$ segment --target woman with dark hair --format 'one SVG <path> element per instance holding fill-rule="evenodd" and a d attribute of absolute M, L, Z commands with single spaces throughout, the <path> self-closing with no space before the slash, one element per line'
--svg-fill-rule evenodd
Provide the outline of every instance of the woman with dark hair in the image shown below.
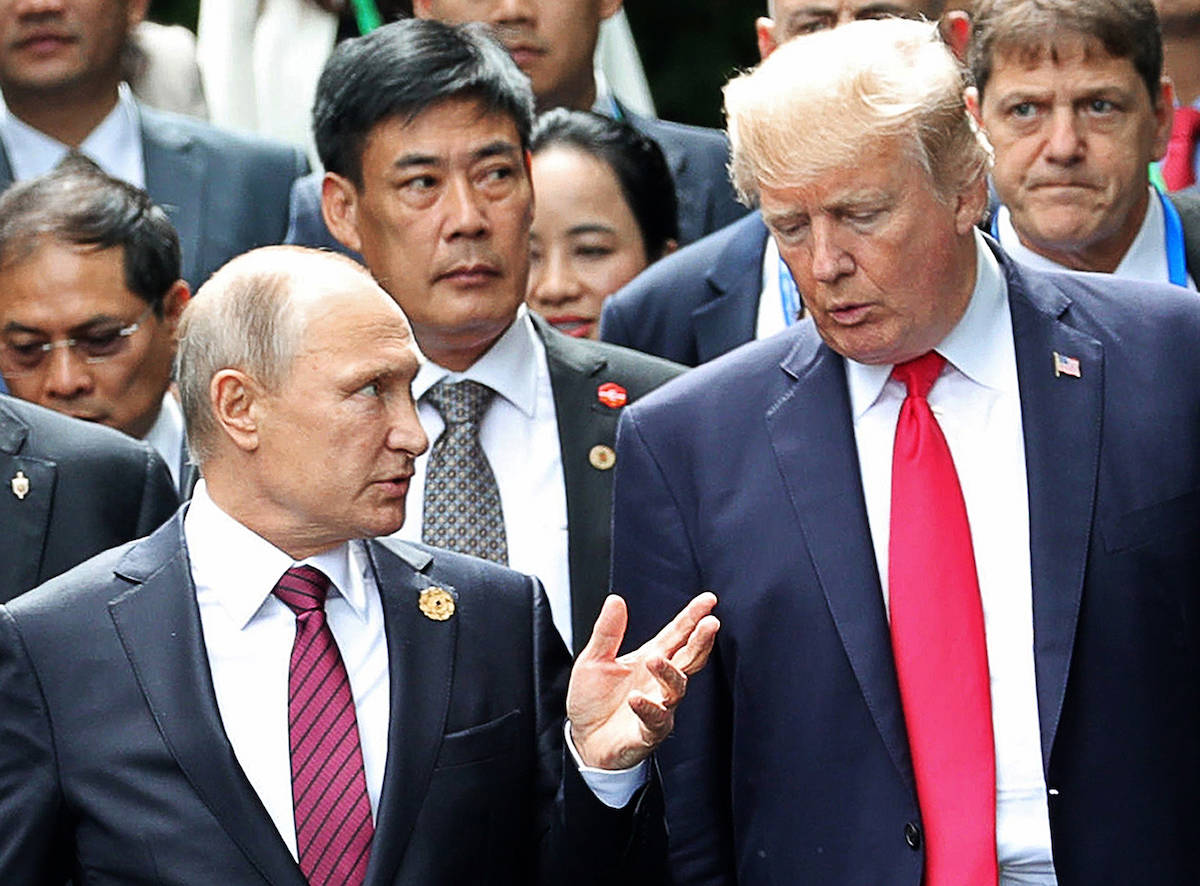
<path fill-rule="evenodd" d="M 576 337 L 597 338 L 601 306 L 606 298 L 655 261 L 676 248 L 678 236 L 675 185 L 659 145 L 625 123 L 588 112 L 556 109 L 539 116 L 532 135 L 532 176 L 535 198 L 535 215 L 531 231 L 531 262 L 527 296 L 528 305 L 560 330 Z"/>

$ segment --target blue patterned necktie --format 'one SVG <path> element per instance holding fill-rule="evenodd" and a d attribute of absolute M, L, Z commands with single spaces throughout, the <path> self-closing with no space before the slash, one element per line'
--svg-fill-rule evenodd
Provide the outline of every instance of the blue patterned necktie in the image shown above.
<path fill-rule="evenodd" d="M 496 392 L 482 384 L 468 380 L 455 383 L 439 382 L 424 395 L 442 417 L 446 426 L 434 444 L 427 464 L 424 492 L 422 539 L 426 543 L 507 565 L 507 545 L 502 507 L 496 479 L 479 439 L 479 422 Z"/>

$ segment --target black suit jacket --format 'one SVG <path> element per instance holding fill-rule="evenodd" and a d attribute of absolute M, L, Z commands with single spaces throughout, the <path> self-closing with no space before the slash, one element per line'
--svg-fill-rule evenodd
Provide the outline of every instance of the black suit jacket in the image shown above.
<path fill-rule="evenodd" d="M 577 653 L 586 643 L 609 588 L 613 467 L 595 467 L 590 459 L 593 446 L 615 447 L 617 422 L 623 409 L 605 405 L 597 398 L 598 387 L 610 381 L 625 387 L 630 403 L 684 371 L 683 367 L 629 350 L 588 340 L 575 339 L 555 330 L 531 312 L 535 327 L 545 347 L 559 433 L 567 503 L 569 564 L 573 644 Z"/>
<path fill-rule="evenodd" d="M 164 463 L 148 445 L 108 428 L 83 422 L 11 397 L 0 395 L 0 534 L 0 603 L 7 600 L 65 571 L 102 550 L 148 534 L 164 522 L 178 506 L 178 499 Z M 20 498 L 22 476 L 29 490 Z"/>
<path fill-rule="evenodd" d="M 802 324 L 695 370 L 627 411 L 620 426 L 614 522 L 614 581 L 638 582 L 629 598 L 631 643 L 652 633 L 656 619 L 698 590 L 711 588 L 720 595 L 721 632 L 707 670 L 692 678 L 672 736 L 660 748 L 677 884 L 856 884 L 920 886 L 923 862 L 921 842 L 905 837 L 921 825 L 912 766 L 863 493 L 843 360 L 822 343 L 811 324 Z M 1095 275 L 1037 273 L 1003 259 L 1009 290 L 1028 485 L 1036 694 L 1054 861 L 1061 886 L 1191 883 L 1200 867 L 1200 752 L 1200 354 L 1200 304 L 1192 292 Z M 1080 378 L 1054 373 L 1054 352 L 1079 360 Z"/>
<path fill-rule="evenodd" d="M 0 882 L 17 884 L 106 883 L 305 885 L 304 878 L 236 760 L 216 704 L 182 530 L 181 514 L 147 539 L 108 552 L 0 609 Z M 536 580 L 482 561 L 396 542 L 368 544 L 383 605 L 390 674 L 388 750 L 367 885 L 445 886 L 482 883 L 555 886 L 570 883 L 661 882 L 663 839 L 660 793 L 654 780 L 626 810 L 609 810 L 589 793 L 573 764 L 564 767 L 563 716 L 569 657 L 554 629 L 545 597 Z M 435 585 L 455 595 L 455 613 L 447 621 L 431 621 L 417 608 L 420 592 Z"/>
<path fill-rule="evenodd" d="M 179 235 L 182 254 L 182 276 L 195 289 L 228 260 L 255 247 L 281 243 L 287 228 L 288 202 L 292 181 L 308 172 L 308 161 L 299 149 L 218 128 L 188 117 L 160 111 L 139 104 L 146 191 L 168 214 Z M 0 146 L 0 189 L 14 181 L 10 160 Z"/>
<path fill-rule="evenodd" d="M 760 294 L 762 290 L 762 263 L 769 233 L 757 211 L 652 265 L 605 302 L 602 312 L 600 335 L 603 340 L 695 367 L 755 338 Z"/>

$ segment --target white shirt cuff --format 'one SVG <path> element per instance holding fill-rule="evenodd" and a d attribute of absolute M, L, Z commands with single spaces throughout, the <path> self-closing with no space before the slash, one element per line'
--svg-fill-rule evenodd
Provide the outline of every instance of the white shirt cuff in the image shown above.
<path fill-rule="evenodd" d="M 628 805 L 633 796 L 648 780 L 649 760 L 643 760 L 634 767 L 620 770 L 608 770 L 587 766 L 582 761 L 571 736 L 570 722 L 566 721 L 564 725 L 566 746 L 587 786 L 600 801 L 610 808 L 620 809 Z"/>

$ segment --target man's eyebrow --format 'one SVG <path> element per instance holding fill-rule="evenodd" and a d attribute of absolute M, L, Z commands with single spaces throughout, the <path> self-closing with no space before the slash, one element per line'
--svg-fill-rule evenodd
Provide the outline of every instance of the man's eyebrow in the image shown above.
<path fill-rule="evenodd" d="M 105 314 L 100 314 L 72 327 L 67 330 L 69 336 L 74 336 L 87 331 L 98 325 L 107 323 L 123 325 L 126 321 L 122 318 Z M 16 333 L 40 335 L 49 335 L 43 328 L 28 326 L 15 321 L 9 321 L 3 328 L 4 333 Z"/>
<path fill-rule="evenodd" d="M 520 157 L 521 149 L 510 141 L 498 139 L 475 150 L 472 155 L 476 160 L 500 156 L 509 157 L 515 159 Z"/>
<path fill-rule="evenodd" d="M 419 153 L 410 153 L 399 156 L 392 163 L 393 168 L 398 169 L 416 166 L 433 166 L 438 165 L 442 162 L 440 158 L 435 155 Z"/>

